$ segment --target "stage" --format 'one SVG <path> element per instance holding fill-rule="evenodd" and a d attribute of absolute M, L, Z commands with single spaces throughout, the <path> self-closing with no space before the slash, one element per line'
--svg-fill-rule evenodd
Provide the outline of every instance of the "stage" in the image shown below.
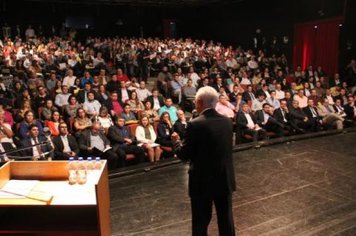
<path fill-rule="evenodd" d="M 237 184 L 237 190 L 233 195 L 233 207 L 235 224 L 237 235 L 356 235 L 356 132 L 351 132 L 275 145 L 264 147 L 260 149 L 251 149 L 234 153 L 234 162 Z M 112 231 L 113 235 L 159 235 L 176 236 L 190 235 L 191 220 L 189 199 L 187 193 L 187 165 L 179 164 L 147 172 L 113 179 L 110 180 Z M 214 214 L 208 235 L 217 235 L 216 218 Z"/>

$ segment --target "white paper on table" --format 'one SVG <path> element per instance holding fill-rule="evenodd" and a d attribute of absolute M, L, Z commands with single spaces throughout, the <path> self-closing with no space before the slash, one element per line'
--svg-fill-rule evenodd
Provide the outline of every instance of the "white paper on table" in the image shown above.
<path fill-rule="evenodd" d="M 39 182 L 38 180 L 9 180 L 0 190 L 0 198 L 25 198 L 29 195 L 31 191 Z"/>

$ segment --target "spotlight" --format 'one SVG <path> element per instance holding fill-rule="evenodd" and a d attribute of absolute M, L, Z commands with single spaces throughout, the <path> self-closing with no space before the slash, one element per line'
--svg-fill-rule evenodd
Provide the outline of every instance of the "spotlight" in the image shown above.
<path fill-rule="evenodd" d="M 339 26 L 340 27 L 342 27 L 344 25 L 340 23 Z"/>
<path fill-rule="evenodd" d="M 314 29 L 317 29 L 319 27 L 316 25 L 315 24 Z"/>

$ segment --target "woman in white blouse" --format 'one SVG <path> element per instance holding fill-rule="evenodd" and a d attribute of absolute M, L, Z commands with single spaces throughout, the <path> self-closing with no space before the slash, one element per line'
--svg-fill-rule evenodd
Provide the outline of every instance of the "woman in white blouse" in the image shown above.
<path fill-rule="evenodd" d="M 159 144 L 155 143 L 157 136 L 152 125 L 151 125 L 147 116 L 143 116 L 139 121 L 139 125 L 136 129 L 135 135 L 137 140 L 139 143 L 138 145 L 143 147 L 146 151 L 148 155 L 150 162 L 158 161 L 160 158 L 162 151 L 159 146 Z"/>

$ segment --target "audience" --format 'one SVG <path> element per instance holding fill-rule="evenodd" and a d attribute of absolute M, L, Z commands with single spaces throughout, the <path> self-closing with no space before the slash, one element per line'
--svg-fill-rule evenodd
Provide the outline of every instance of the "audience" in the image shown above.
<path fill-rule="evenodd" d="M 244 135 L 251 135 L 255 143 L 260 138 L 266 139 L 270 132 L 276 136 L 312 132 L 333 127 L 341 130 L 346 125 L 351 127 L 356 119 L 355 97 L 356 85 L 356 63 L 350 63 L 345 71 L 338 72 L 333 75 L 327 75 L 321 66 L 310 66 L 304 70 L 299 66 L 295 71 L 291 71 L 284 56 L 263 51 L 259 53 L 248 49 L 228 47 L 216 43 L 190 39 L 126 38 L 89 38 L 84 42 L 58 37 L 46 38 L 36 35 L 29 26 L 26 40 L 14 42 L 7 37 L 6 55 L 4 47 L 0 48 L 1 53 L 0 68 L 10 70 L 11 80 L 0 79 L 0 102 L 5 105 L 0 106 L 0 131 L 1 140 L 14 140 L 16 145 L 38 133 L 42 138 L 44 126 L 48 126 L 52 133 L 55 148 L 54 159 L 64 159 L 81 154 L 94 155 L 84 144 L 82 139 L 84 134 L 85 145 L 92 138 L 96 140 L 97 153 L 104 154 L 110 161 L 110 169 L 125 165 L 125 146 L 132 146 L 135 141 L 123 143 L 118 150 L 117 142 L 112 141 L 116 151 L 104 150 L 110 144 L 105 138 L 110 129 L 121 126 L 111 121 L 116 119 L 127 120 L 126 124 L 141 122 L 137 130 L 140 140 L 151 138 L 151 142 L 162 146 L 142 145 L 151 161 L 157 161 L 160 155 L 159 151 L 165 147 L 171 147 L 171 134 L 176 131 L 182 138 L 187 123 L 185 113 L 194 109 L 194 97 L 200 87 L 211 86 L 221 94 L 217 109 L 220 113 L 229 117 L 236 122 L 237 131 Z M 150 93 L 151 80 L 147 81 L 148 76 L 157 78 L 157 82 Z M 80 150 L 71 145 L 79 136 Z M 159 121 L 157 132 L 157 140 L 155 140 L 152 131 Z M 137 160 L 144 161 L 142 148 Z M 14 130 L 13 134 L 9 132 L 9 124 Z M 38 155 L 39 151 L 32 149 Z"/>

